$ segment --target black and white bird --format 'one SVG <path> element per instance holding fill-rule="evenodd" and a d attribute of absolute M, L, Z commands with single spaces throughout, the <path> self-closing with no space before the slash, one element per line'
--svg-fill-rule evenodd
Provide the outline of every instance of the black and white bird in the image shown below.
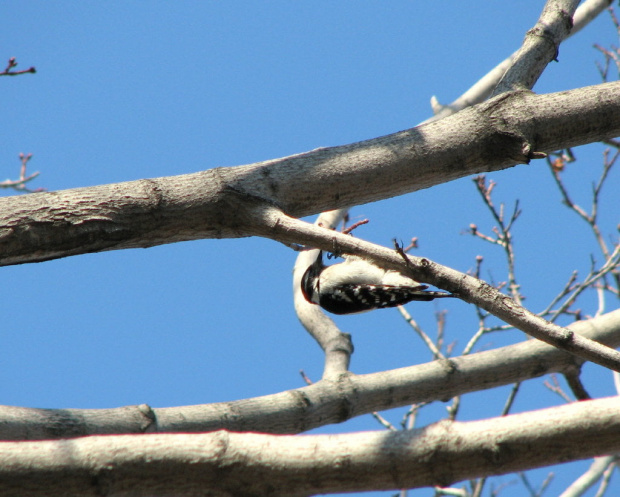
<path fill-rule="evenodd" d="M 322 250 L 313 264 L 308 267 L 301 280 L 301 289 L 306 301 L 319 305 L 324 309 L 334 314 L 353 314 L 381 308 L 395 307 L 413 301 L 430 301 L 436 298 L 454 297 L 451 293 L 436 291 L 427 291 L 428 287 L 397 271 L 383 269 L 370 262 L 355 256 L 345 256 L 344 262 L 328 266 L 323 264 Z"/>

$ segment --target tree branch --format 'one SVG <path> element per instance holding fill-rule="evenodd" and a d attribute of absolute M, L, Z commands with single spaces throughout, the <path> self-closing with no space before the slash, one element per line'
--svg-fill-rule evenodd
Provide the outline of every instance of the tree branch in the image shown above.
<path fill-rule="evenodd" d="M 573 482 L 559 497 L 581 497 L 586 491 L 600 480 L 606 470 L 616 464 L 617 456 L 606 456 L 595 458 L 588 470 Z"/>
<path fill-rule="evenodd" d="M 151 408 L 147 405 L 95 410 L 67 409 L 38 409 L 6 406 L 0 407 L 0 440 L 56 439 L 99 434 L 183 432 L 204 432 L 222 429 L 237 431 L 255 431 L 278 434 L 298 433 L 329 424 L 342 422 L 357 416 L 377 411 L 438 400 L 447 400 L 457 395 L 506 385 L 556 372 L 560 373 L 578 368 L 581 363 L 575 357 L 539 341 L 529 340 L 522 343 L 479 353 L 388 371 L 365 375 L 343 374 L 325 379 L 303 388 L 250 399 L 204 405 L 162 408 Z M 570 327 L 574 332 L 612 347 L 620 347 L 620 309 L 598 318 L 574 323 Z"/>
<path fill-rule="evenodd" d="M 540 153 L 583 144 L 620 134 L 620 81 L 570 91 L 539 96 L 528 92 L 507 93 L 442 120 L 390 135 L 353 144 L 316 150 L 302 154 L 244 166 L 213 169 L 193 174 L 0 199 L 0 265 L 27 263 L 98 251 L 143 247 L 188 240 L 259 235 L 265 227 L 252 224 L 254 211 L 267 205 L 276 205 L 289 215 L 297 217 L 396 196 L 483 171 L 499 170 L 530 161 Z"/>
<path fill-rule="evenodd" d="M 557 58 L 560 44 L 569 34 L 573 26 L 573 14 L 580 0 L 548 0 L 536 25 L 528 31 L 522 46 L 514 56 L 510 67 L 502 77 L 492 95 L 498 95 L 504 92 L 522 88 L 531 89 L 549 63 Z"/>
<path fill-rule="evenodd" d="M 16 76 L 29 73 L 36 73 L 36 68 L 33 66 L 27 69 L 23 70 L 15 70 L 14 68 L 18 65 L 17 61 L 15 57 L 11 57 L 8 61 L 7 65 L 4 70 L 5 71 L 0 72 L 0 76 Z"/>
<path fill-rule="evenodd" d="M 127 435 L 112 437 L 95 436 L 62 441 L 5 442 L 0 445 L 0 495 L 19 495 L 23 497 L 58 495 L 98 496 L 102 494 L 144 496 L 174 495 L 179 496 L 205 494 L 216 496 L 242 495 L 301 496 L 329 493 L 441 486 L 477 476 L 503 474 L 620 451 L 620 397 L 580 402 L 553 408 L 466 423 L 444 420 L 421 429 L 297 437 L 220 431 L 208 434 Z"/>
<path fill-rule="evenodd" d="M 473 85 L 468 90 L 455 100 L 449 104 L 441 105 L 435 96 L 431 98 L 431 105 L 435 115 L 424 122 L 429 122 L 441 119 L 460 111 L 465 108 L 482 102 L 489 97 L 502 77 L 512 64 L 518 52 L 518 50 L 501 62 Z M 573 36 L 595 18 L 611 4 L 613 0 L 586 0 L 580 4 L 574 14 L 573 21 L 573 27 L 567 38 Z"/>
<path fill-rule="evenodd" d="M 257 226 L 267 226 L 262 235 L 279 241 L 300 243 L 328 251 L 336 249 L 337 252 L 362 256 L 385 268 L 407 272 L 417 281 L 430 284 L 449 291 L 467 302 L 475 304 L 499 318 L 533 337 L 592 362 L 620 372 L 620 352 L 585 338 L 555 324 L 551 323 L 520 306 L 512 299 L 488 284 L 476 278 L 423 258 L 409 256 L 333 231 L 317 227 L 285 215 L 275 209 L 266 209 L 254 223 Z"/>

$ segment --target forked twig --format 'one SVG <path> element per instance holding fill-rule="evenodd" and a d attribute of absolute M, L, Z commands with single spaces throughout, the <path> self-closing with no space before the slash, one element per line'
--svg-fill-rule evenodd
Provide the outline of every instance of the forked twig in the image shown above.
<path fill-rule="evenodd" d="M 3 72 L 0 72 L 0 76 L 16 76 L 29 73 L 35 74 L 37 69 L 33 66 L 27 69 L 18 71 L 13 70 L 18 64 L 15 57 L 11 57 L 8 61 L 7 65 Z"/>
<path fill-rule="evenodd" d="M 26 154 L 20 153 L 19 158 L 21 163 L 19 180 L 7 180 L 0 182 L 0 188 L 12 188 L 18 191 L 23 191 L 31 193 L 46 191 L 45 188 L 30 189 L 26 187 L 26 184 L 37 177 L 40 173 L 38 172 L 33 173 L 28 176 L 26 174 L 27 164 L 32 157 L 32 153 Z"/>

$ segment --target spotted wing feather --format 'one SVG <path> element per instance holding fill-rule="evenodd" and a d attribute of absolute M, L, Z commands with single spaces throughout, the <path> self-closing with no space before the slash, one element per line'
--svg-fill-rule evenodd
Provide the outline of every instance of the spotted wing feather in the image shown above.
<path fill-rule="evenodd" d="M 420 285 L 416 287 L 407 287 L 383 285 L 348 284 L 340 286 L 334 289 L 333 293 L 328 296 L 321 296 L 319 304 L 326 310 L 335 314 L 349 314 L 402 305 L 414 300 L 421 301 L 430 301 L 438 297 L 445 297 L 451 295 L 441 292 L 425 291 L 427 285 Z"/>

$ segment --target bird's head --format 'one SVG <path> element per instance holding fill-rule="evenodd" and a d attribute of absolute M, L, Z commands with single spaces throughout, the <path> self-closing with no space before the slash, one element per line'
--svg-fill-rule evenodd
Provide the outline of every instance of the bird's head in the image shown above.
<path fill-rule="evenodd" d="M 319 251 L 317 258 L 307 269 L 302 277 L 301 284 L 301 289 L 304 296 L 307 301 L 314 304 L 319 304 L 319 275 L 325 266 L 323 262 L 322 251 Z"/>

